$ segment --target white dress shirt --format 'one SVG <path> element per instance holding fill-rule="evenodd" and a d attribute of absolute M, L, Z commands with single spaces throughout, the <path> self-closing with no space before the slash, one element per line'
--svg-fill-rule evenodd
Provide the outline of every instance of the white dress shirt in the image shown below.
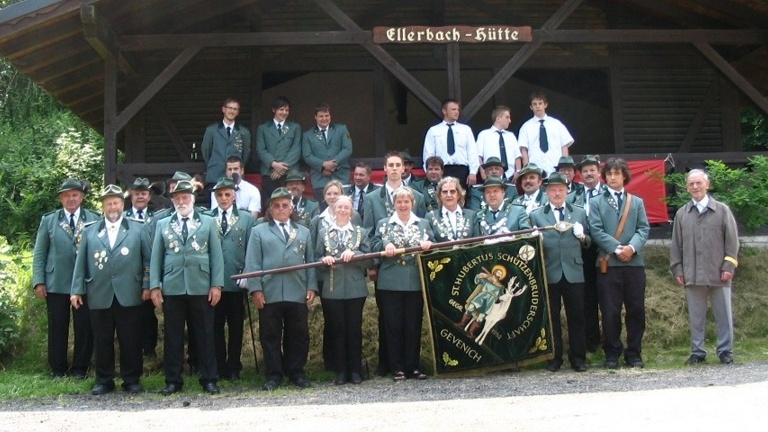
<path fill-rule="evenodd" d="M 518 137 L 519 148 L 528 148 L 528 161 L 535 164 L 540 168 L 546 171 L 547 175 L 556 171 L 555 167 L 558 165 L 559 159 L 563 155 L 562 148 L 571 146 L 575 141 L 563 123 L 552 117 L 546 115 L 541 119 L 534 117 L 525 122 L 521 127 Z M 540 147 L 539 134 L 541 125 L 540 120 L 544 120 L 544 126 L 547 133 L 548 150 L 545 154 Z"/>
<path fill-rule="evenodd" d="M 427 132 L 425 136 L 423 151 L 423 168 L 427 172 L 426 160 L 432 156 L 440 156 L 445 165 L 463 165 L 468 166 L 470 175 L 475 174 L 479 167 L 479 163 L 477 147 L 472 130 L 469 126 L 456 122 L 452 124 L 452 130 L 454 135 L 455 151 L 453 155 L 448 154 L 447 144 L 448 124 L 444 121 L 431 127 Z"/>
<path fill-rule="evenodd" d="M 518 141 L 512 132 L 505 130 L 500 130 L 493 126 L 480 132 L 477 137 L 477 143 L 478 155 L 483 162 L 487 162 L 490 157 L 497 157 L 501 160 L 503 160 L 500 153 L 499 142 L 499 131 L 501 131 L 505 146 L 505 150 L 507 158 L 507 169 L 505 172 L 506 178 L 512 179 L 515 172 L 515 160 L 521 156 Z"/>

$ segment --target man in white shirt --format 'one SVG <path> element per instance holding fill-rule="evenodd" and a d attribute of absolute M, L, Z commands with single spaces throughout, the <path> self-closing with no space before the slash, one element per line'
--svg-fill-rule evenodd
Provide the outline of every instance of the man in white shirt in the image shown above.
<path fill-rule="evenodd" d="M 424 170 L 427 171 L 426 160 L 432 156 L 439 156 L 444 162 L 444 176 L 456 177 L 463 185 L 471 186 L 477 183 L 476 174 L 479 167 L 479 158 L 473 132 L 469 126 L 458 122 L 460 111 L 460 103 L 453 99 L 445 99 L 442 104 L 443 120 L 438 124 L 433 126 L 427 131 L 424 142 L 423 152 Z"/>
<path fill-rule="evenodd" d="M 480 162 L 484 164 L 490 157 L 497 157 L 504 164 L 505 168 L 504 176 L 509 180 L 514 182 L 516 172 L 522 167 L 522 159 L 519 150 L 519 145 L 514 134 L 507 130 L 511 122 L 511 112 L 509 107 L 501 105 L 495 107 L 492 113 L 493 125 L 488 129 L 481 131 L 477 137 L 477 146 Z M 487 179 L 487 174 L 481 166 L 481 176 L 482 180 Z"/>
<path fill-rule="evenodd" d="M 236 156 L 230 156 L 227 160 L 225 173 L 227 178 L 232 179 L 236 185 L 236 205 L 238 209 L 249 211 L 257 219 L 261 209 L 261 195 L 257 187 L 243 179 L 244 169 L 242 160 Z M 211 211 L 219 207 L 215 198 L 213 191 L 211 194 Z"/>
<path fill-rule="evenodd" d="M 575 141 L 563 123 L 556 119 L 546 114 L 548 103 L 545 94 L 536 92 L 530 96 L 531 103 L 530 107 L 535 116 L 524 123 L 521 128 L 518 136 L 521 155 L 523 164 L 534 163 L 544 171 L 544 177 L 555 171 L 560 157 L 569 155 L 569 148 Z"/>

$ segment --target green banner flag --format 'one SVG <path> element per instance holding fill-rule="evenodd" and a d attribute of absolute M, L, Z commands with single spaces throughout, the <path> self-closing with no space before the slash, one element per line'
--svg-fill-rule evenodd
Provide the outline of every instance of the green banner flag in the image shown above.
<path fill-rule="evenodd" d="M 421 254 L 419 259 L 423 289 L 426 299 L 429 325 L 433 348 L 436 374 L 481 369 L 498 369 L 544 361 L 553 358 L 554 349 L 540 236 L 526 237 L 512 241 L 464 247 Z"/>

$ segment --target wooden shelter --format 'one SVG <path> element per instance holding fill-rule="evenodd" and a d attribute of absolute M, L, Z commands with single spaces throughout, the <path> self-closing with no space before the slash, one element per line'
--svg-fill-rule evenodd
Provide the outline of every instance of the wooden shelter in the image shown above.
<path fill-rule="evenodd" d="M 312 106 L 321 101 L 331 103 L 334 121 L 346 123 L 352 133 L 356 158 L 372 158 L 377 167 L 386 150 L 405 149 L 420 156 L 425 129 L 436 122 L 441 98 L 454 97 L 463 101 L 462 117 L 477 132 L 490 124 L 490 112 L 496 103 L 513 107 L 513 130 L 529 117 L 528 94 L 540 89 L 549 95 L 549 112 L 565 122 L 577 140 L 571 153 L 621 154 L 631 159 L 671 156 L 683 164 L 713 158 L 739 162 L 750 154 L 741 151 L 739 109 L 749 103 L 768 114 L 768 4 L 755 0 L 517 0 L 228 0 L 25 0 L 0 10 L 0 54 L 106 137 L 106 180 L 130 182 L 134 176 L 163 177 L 179 169 L 196 173 L 205 169 L 191 149 L 201 140 L 205 125 L 221 119 L 220 102 L 229 95 L 241 100 L 241 121 L 252 130 L 271 117 L 269 102 L 276 94 L 292 99 L 292 116 L 307 129 L 312 123 Z M 381 44 L 373 42 L 373 28 L 415 26 L 532 27 L 530 42 L 438 43 Z M 124 151 L 126 163 L 117 165 L 117 149 Z"/>

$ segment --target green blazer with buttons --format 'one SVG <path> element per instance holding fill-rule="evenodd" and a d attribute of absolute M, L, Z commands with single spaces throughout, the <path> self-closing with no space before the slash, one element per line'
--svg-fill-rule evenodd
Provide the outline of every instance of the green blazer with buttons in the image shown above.
<path fill-rule="evenodd" d="M 102 220 L 87 227 L 83 232 L 83 237 L 80 243 L 74 269 L 74 274 L 71 284 L 71 294 L 87 295 L 89 309 L 107 309 L 111 307 L 115 298 L 121 306 L 130 307 L 142 304 L 141 296 L 142 290 L 149 288 L 149 271 L 151 250 L 147 233 L 142 223 L 129 220 L 124 218 L 118 230 L 114 245 L 110 247 L 105 221 Z"/>
<path fill-rule="evenodd" d="M 323 138 L 322 134 L 316 125 L 305 132 L 302 139 L 302 155 L 303 159 L 311 169 L 312 188 L 321 189 L 333 179 L 338 180 L 343 184 L 348 184 L 350 180 L 350 168 L 348 159 L 352 154 L 352 142 L 347 128 L 344 124 L 332 123 L 327 130 L 327 142 Z M 338 163 L 338 169 L 328 177 L 322 175 L 322 164 L 332 159 Z"/>
<path fill-rule="evenodd" d="M 606 188 L 605 192 L 599 196 L 590 199 L 589 225 L 591 238 L 598 246 L 600 255 L 610 254 L 609 267 L 616 266 L 645 266 L 642 251 L 648 238 L 650 227 L 643 201 L 640 197 L 633 195 L 631 205 L 625 225 L 621 235 L 618 239 L 614 237 L 621 217 L 627 202 L 626 195 L 622 201 L 621 208 L 617 204 L 615 198 L 611 193 L 610 189 Z M 632 245 L 637 252 L 628 263 L 620 262 L 613 253 L 618 245 Z M 599 260 L 594 264 L 599 267 Z"/>
<path fill-rule="evenodd" d="M 566 202 L 564 206 L 565 212 L 565 221 L 572 223 L 579 222 L 585 229 L 585 238 L 583 242 L 574 236 L 572 230 L 562 232 L 552 229 L 542 231 L 544 251 L 544 258 L 547 276 L 547 284 L 558 283 L 564 276 L 569 283 L 584 283 L 582 249 L 591 246 L 591 238 L 586 234 L 587 224 L 586 213 L 583 208 Z M 558 213 L 549 205 L 532 210 L 530 217 L 531 221 L 535 226 L 542 227 L 551 226 L 558 222 Z"/>
<path fill-rule="evenodd" d="M 223 291 L 232 292 L 239 292 L 242 290 L 231 277 L 236 274 L 241 274 L 245 267 L 245 261 L 246 249 L 250 236 L 251 230 L 255 225 L 255 220 L 250 212 L 239 210 L 233 205 L 227 215 L 227 220 L 228 224 L 226 232 L 222 234 L 222 224 L 221 209 L 217 208 L 210 212 L 210 216 L 214 219 L 217 232 L 221 238 L 221 244 L 224 263 L 224 282 Z"/>
<path fill-rule="evenodd" d="M 260 174 L 263 176 L 270 176 L 273 171 L 271 164 L 275 161 L 287 163 L 289 166 L 289 171 L 296 168 L 302 153 L 302 132 L 299 124 L 286 120 L 282 126 L 282 133 L 278 131 L 273 118 L 258 127 L 256 137 L 256 153 L 259 159 L 260 165 Z"/>
<path fill-rule="evenodd" d="M 326 299 L 350 299 L 368 297 L 368 288 L 366 278 L 367 274 L 366 269 L 372 265 L 372 260 L 361 260 L 349 264 L 337 265 L 332 268 L 327 266 L 318 267 L 323 281 L 323 286 L 320 295 Z M 338 258 L 344 250 L 349 249 L 353 251 L 355 255 L 362 255 L 370 252 L 370 241 L 367 231 L 359 226 L 354 226 L 354 232 L 346 238 L 343 245 L 339 245 L 338 238 L 335 231 L 324 224 L 319 230 L 315 247 L 315 259 L 319 260 L 326 256 L 331 256 Z"/>
<path fill-rule="evenodd" d="M 65 210 L 61 209 L 45 214 L 42 218 L 37 232 L 33 255 L 33 267 L 32 282 L 33 288 L 41 284 L 46 285 L 47 292 L 63 294 L 70 294 L 72 281 L 72 276 L 78 245 L 82 237 L 84 228 L 100 218 L 99 214 L 81 207 L 79 218 L 76 224 L 74 232 L 70 229 L 68 217 Z"/>
<path fill-rule="evenodd" d="M 224 287 L 224 264 L 220 238 L 213 218 L 195 210 L 188 223 L 188 235 L 186 240 L 182 238 L 182 221 L 177 213 L 158 221 L 153 242 L 150 272 L 150 289 L 158 289 L 162 286 L 162 295 L 207 295 L 211 287 Z"/>

